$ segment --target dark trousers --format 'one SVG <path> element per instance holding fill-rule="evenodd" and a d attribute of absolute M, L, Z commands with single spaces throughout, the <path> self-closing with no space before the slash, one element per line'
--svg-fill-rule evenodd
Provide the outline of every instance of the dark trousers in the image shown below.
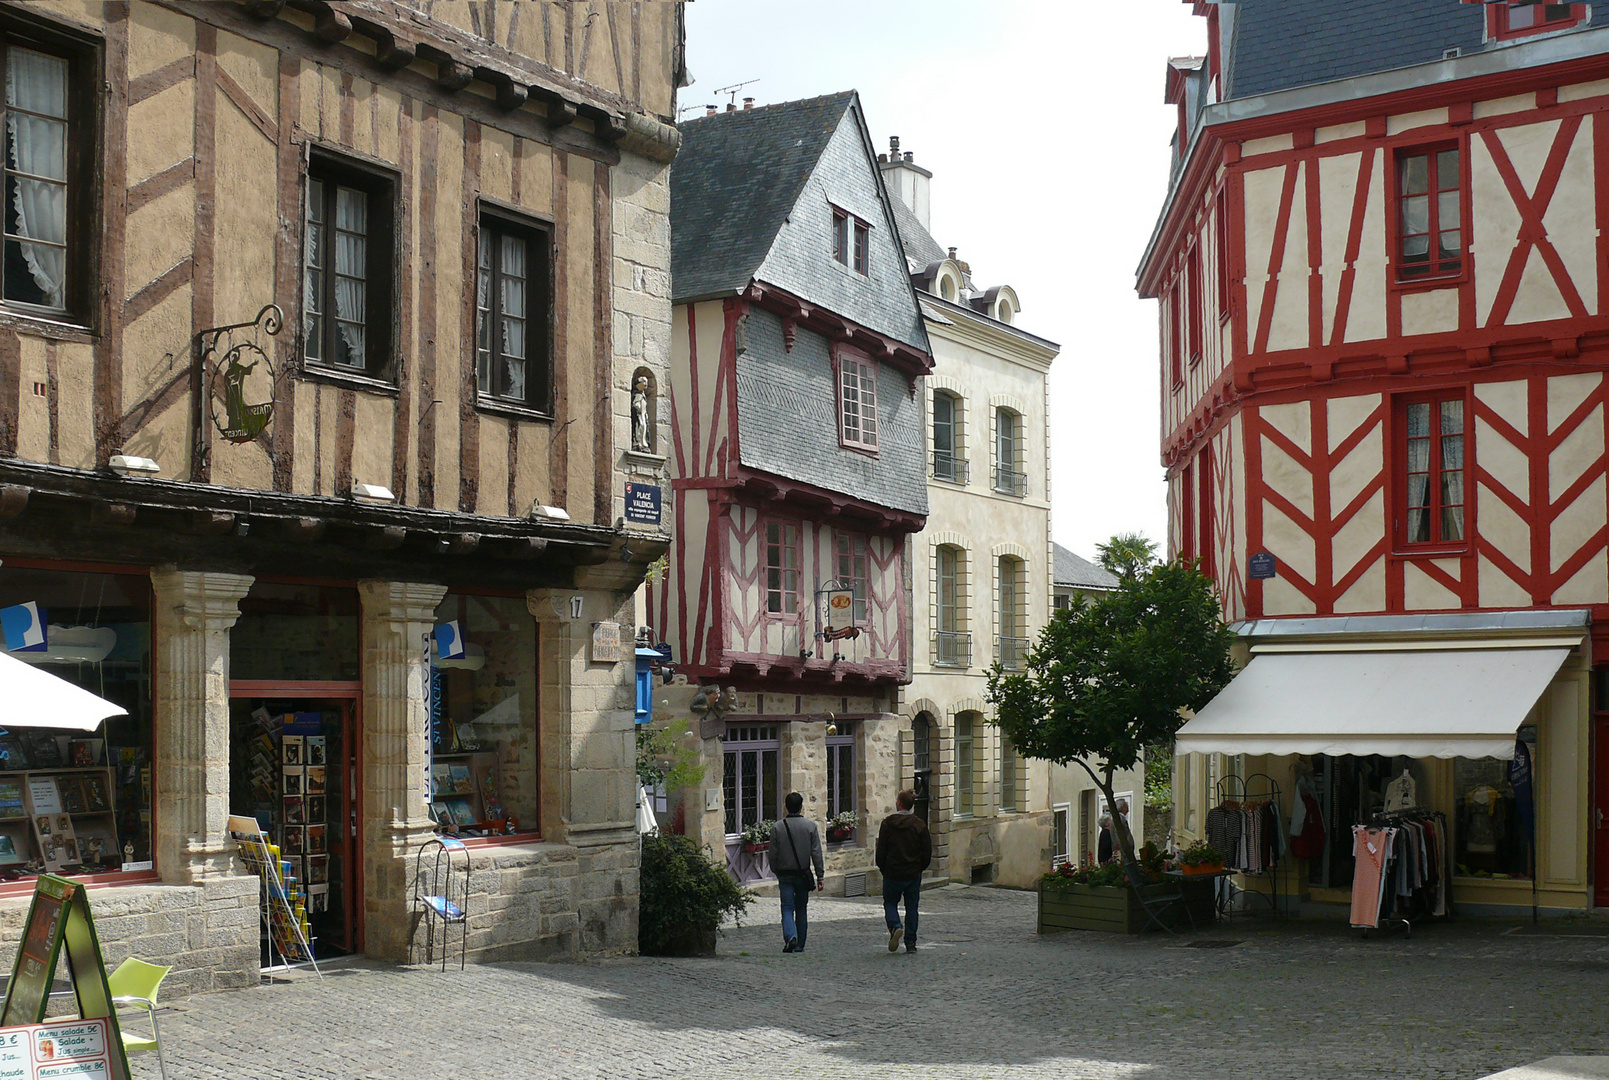
<path fill-rule="evenodd" d="M 790 872 L 782 872 L 777 875 L 781 905 L 782 931 L 785 943 L 790 939 L 797 937 L 799 951 L 802 951 L 806 943 L 808 927 L 807 908 L 812 886 L 804 876 Z"/>
<path fill-rule="evenodd" d="M 883 897 L 887 926 L 892 930 L 902 925 L 899 912 L 899 904 L 903 900 L 905 911 L 903 939 L 907 946 L 915 945 L 917 937 L 919 914 L 919 901 L 922 885 L 921 877 L 904 880 L 893 880 L 885 877 L 883 884 Z"/>

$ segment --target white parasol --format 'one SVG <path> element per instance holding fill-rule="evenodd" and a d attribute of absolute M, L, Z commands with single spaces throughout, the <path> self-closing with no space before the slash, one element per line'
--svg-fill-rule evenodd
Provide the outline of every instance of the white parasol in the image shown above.
<path fill-rule="evenodd" d="M 125 709 L 58 677 L 24 662 L 0 650 L 0 728 L 66 728 L 93 731 L 107 718 L 127 714 Z"/>

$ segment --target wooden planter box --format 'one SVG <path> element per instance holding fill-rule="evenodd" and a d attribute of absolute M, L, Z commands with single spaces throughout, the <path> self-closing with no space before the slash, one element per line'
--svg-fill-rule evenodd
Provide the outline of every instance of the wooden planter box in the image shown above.
<path fill-rule="evenodd" d="M 1138 934 L 1147 926 L 1148 918 L 1136 895 L 1126 886 L 1067 885 L 1048 889 L 1041 884 L 1038 894 L 1037 932 L 1043 934 L 1073 929 Z M 1212 878 L 1182 882 L 1185 897 L 1196 926 L 1210 925 L 1215 917 Z M 1182 911 L 1175 909 L 1169 923 L 1176 929 L 1189 927 L 1190 923 Z"/>

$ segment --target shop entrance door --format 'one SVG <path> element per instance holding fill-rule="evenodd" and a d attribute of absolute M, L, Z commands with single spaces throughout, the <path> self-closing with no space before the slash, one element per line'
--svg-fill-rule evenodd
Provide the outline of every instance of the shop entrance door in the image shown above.
<path fill-rule="evenodd" d="M 250 682 L 231 683 L 231 813 L 255 817 L 280 847 L 282 862 L 289 862 L 306 899 L 310 935 L 318 956 L 362 952 L 359 822 L 361 761 L 357 719 L 360 691 L 358 684 Z"/>
<path fill-rule="evenodd" d="M 1609 906 L 1609 714 L 1600 714 L 1594 718 L 1593 752 L 1594 756 L 1592 832 L 1593 836 L 1594 902 L 1596 906 Z"/>

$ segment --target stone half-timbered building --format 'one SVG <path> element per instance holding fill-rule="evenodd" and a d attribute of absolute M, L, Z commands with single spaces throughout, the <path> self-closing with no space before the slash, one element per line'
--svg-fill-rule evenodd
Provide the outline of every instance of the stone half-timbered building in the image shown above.
<path fill-rule="evenodd" d="M 415 853 L 439 826 L 470 838 L 469 953 L 489 958 L 621 954 L 635 949 L 637 873 L 630 669 L 611 636 L 643 571 L 667 541 L 656 524 L 624 525 L 627 479 L 654 484 L 657 461 L 632 451 L 633 385 L 663 382 L 669 348 L 669 175 L 683 36 L 679 3 L 117 2 L 0 3 L 7 166 L 0 296 L 0 606 L 38 605 L 44 649 L 16 654 L 109 698 L 128 712 L 79 742 L 12 725 L 0 740 L 0 918 L 14 932 L 40 868 L 84 876 L 108 950 L 170 964 L 186 990 L 251 982 L 259 970 L 258 884 L 233 856 L 229 815 L 257 816 L 296 867 L 319 950 L 406 960 L 419 928 L 411 875 Z M 455 622 L 464 654 L 431 668 L 431 628 Z M 59 827 L 40 828 L 51 799 L 61 801 Z"/>
<path fill-rule="evenodd" d="M 1285 865 L 1278 890 L 1311 900 L 1344 899 L 1352 878 L 1350 827 L 1378 811 L 1384 786 L 1407 770 L 1421 806 L 1446 816 L 1454 899 L 1471 910 L 1580 909 L 1609 902 L 1608 725 L 1598 676 L 1609 662 L 1609 494 L 1605 459 L 1609 345 L 1609 6 L 1519 3 L 1291 4 L 1197 2 L 1210 32 L 1207 56 L 1170 61 L 1166 96 L 1179 118 L 1169 195 L 1139 273 L 1140 294 L 1161 301 L 1162 449 L 1169 480 L 1171 552 L 1202 561 L 1248 651 L 1249 666 L 1181 732 L 1177 762 L 1179 829 L 1199 836 L 1208 809 L 1248 784 L 1255 794 L 1276 782 L 1289 811 L 1292 787 L 1310 784 L 1323 806 L 1328 834 L 1322 856 Z M 1534 768 L 1534 797 L 1511 766 L 1518 742 Z"/>
<path fill-rule="evenodd" d="M 676 498 L 667 573 L 647 592 L 648 621 L 693 685 L 736 689 L 700 718 L 706 790 L 683 794 L 673 825 L 727 852 L 730 869 L 745 881 L 770 877 L 765 852 L 746 851 L 740 834 L 758 821 L 778 818 L 786 792 L 800 790 L 810 817 L 852 822 L 847 832 L 828 835 L 828 879 L 868 868 L 876 823 L 893 808 L 910 724 L 898 712 L 898 688 L 910 679 L 912 538 L 928 511 L 917 378 L 931 370 L 930 350 L 857 94 L 851 93 L 712 114 L 682 124 L 683 144 L 672 179 L 674 304 L 666 459 Z M 844 606 L 836 622 L 827 615 L 835 588 Z"/>

